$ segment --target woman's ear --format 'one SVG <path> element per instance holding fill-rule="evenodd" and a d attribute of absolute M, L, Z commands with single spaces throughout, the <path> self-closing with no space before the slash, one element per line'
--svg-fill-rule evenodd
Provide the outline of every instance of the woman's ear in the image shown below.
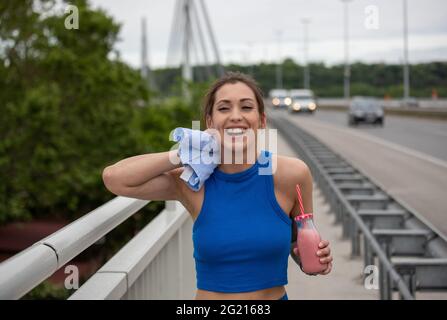
<path fill-rule="evenodd" d="M 212 125 L 212 120 L 210 115 L 206 115 L 206 123 L 207 129 L 214 127 Z"/>
<path fill-rule="evenodd" d="M 265 129 L 266 127 L 266 115 L 264 111 L 261 115 L 261 120 L 260 118 L 261 124 L 261 128 Z"/>

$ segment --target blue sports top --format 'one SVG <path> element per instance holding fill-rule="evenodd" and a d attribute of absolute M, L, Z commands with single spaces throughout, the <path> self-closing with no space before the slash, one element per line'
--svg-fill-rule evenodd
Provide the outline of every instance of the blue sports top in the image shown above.
<path fill-rule="evenodd" d="M 219 292 L 249 292 L 287 284 L 288 280 L 287 276 L 288 256 L 290 251 L 291 237 L 291 220 L 279 205 L 275 197 L 272 170 L 272 154 L 268 151 L 262 151 L 259 157 L 251 167 L 241 172 L 230 174 L 223 172 L 217 167 L 205 182 L 204 198 L 201 210 L 193 226 L 193 240 L 197 285 L 197 289 Z"/>

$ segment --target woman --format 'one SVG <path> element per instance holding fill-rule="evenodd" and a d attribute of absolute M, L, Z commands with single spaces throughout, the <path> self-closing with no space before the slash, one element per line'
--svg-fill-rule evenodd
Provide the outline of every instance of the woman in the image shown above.
<path fill-rule="evenodd" d="M 207 129 L 219 139 L 221 150 L 242 150 L 244 163 L 222 159 L 225 152 L 221 152 L 221 162 L 198 192 L 194 192 L 180 177 L 183 169 L 176 150 L 159 153 L 140 155 L 122 160 L 104 170 L 103 179 L 108 190 L 117 195 L 150 200 L 179 200 L 189 212 L 194 221 L 193 236 L 197 281 L 196 299 L 287 299 L 285 288 L 287 281 L 287 265 L 291 240 L 291 220 L 299 210 L 295 186 L 300 184 L 305 213 L 313 212 L 312 197 L 312 178 L 308 166 L 299 159 L 259 152 L 255 163 L 249 161 L 248 150 L 257 150 L 257 130 L 266 128 L 266 118 L 261 90 L 251 78 L 240 73 L 228 73 L 212 85 L 204 100 L 204 112 Z M 317 255 L 327 267 L 321 274 L 329 274 L 333 265 L 328 241 L 321 241 Z M 276 169 L 270 174 L 259 174 L 261 168 L 265 166 L 267 160 L 267 166 Z M 246 135 L 247 130 L 252 130 L 255 135 Z M 243 137 L 242 141 L 235 136 Z"/>

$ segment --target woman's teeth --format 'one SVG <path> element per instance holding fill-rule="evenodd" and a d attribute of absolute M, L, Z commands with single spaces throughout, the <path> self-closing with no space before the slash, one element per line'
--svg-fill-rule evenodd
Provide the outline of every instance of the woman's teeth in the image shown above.
<path fill-rule="evenodd" d="M 225 129 L 225 132 L 229 135 L 235 136 L 237 135 L 241 135 L 245 133 L 246 131 L 246 129 L 240 128 L 231 128 L 229 129 Z"/>

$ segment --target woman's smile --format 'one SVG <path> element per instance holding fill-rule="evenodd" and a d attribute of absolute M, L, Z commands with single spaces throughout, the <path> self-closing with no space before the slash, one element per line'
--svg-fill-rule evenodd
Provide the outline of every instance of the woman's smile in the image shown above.
<path fill-rule="evenodd" d="M 241 128 L 229 128 L 224 130 L 225 133 L 231 136 L 244 136 L 247 130 L 246 128 L 239 127 Z"/>

